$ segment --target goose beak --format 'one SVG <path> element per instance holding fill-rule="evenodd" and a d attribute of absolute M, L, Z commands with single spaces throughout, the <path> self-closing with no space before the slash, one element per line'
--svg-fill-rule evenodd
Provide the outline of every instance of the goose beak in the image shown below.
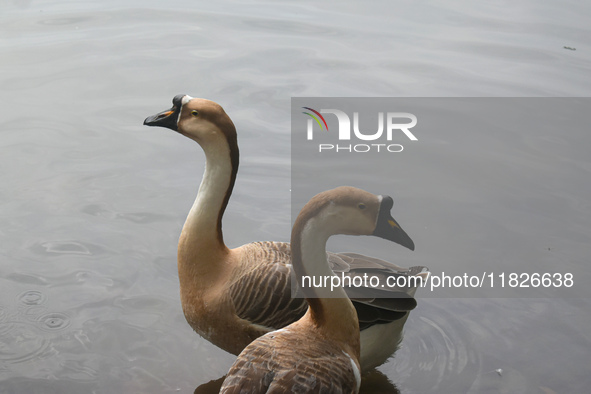
<path fill-rule="evenodd" d="M 170 109 L 151 116 L 150 116 L 145 119 L 143 124 L 149 126 L 157 126 L 169 128 L 178 132 L 177 121 L 180 110 L 181 109 L 174 106 Z"/>
<path fill-rule="evenodd" d="M 393 201 L 391 197 L 387 196 L 382 196 L 376 227 L 372 235 L 380 237 L 397 243 L 411 250 L 414 250 L 415 246 L 413 241 L 394 219 L 391 215 L 390 211 L 393 205 Z"/>

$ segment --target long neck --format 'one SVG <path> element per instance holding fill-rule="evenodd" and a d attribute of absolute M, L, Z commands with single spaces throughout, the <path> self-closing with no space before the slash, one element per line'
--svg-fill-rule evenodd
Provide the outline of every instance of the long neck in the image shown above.
<path fill-rule="evenodd" d="M 296 240 L 291 241 L 296 243 L 292 247 L 294 258 L 293 264 L 294 268 L 299 275 L 304 276 L 309 276 L 317 279 L 315 283 L 319 283 L 319 278 L 331 278 L 333 273 L 328 264 L 326 256 L 326 244 L 330 235 L 315 227 L 318 221 L 312 217 L 303 228 L 300 237 Z M 342 287 L 331 287 L 329 282 L 329 286 L 311 287 L 309 295 L 312 298 L 328 298 L 349 299 Z"/>
<path fill-rule="evenodd" d="M 351 302 L 342 287 L 338 286 L 331 290 L 331 280 L 333 273 L 328 264 L 326 256 L 326 243 L 330 235 L 316 228 L 317 219 L 311 218 L 299 229 L 294 226 L 294 231 L 302 231 L 292 238 L 292 263 L 301 285 L 302 276 L 309 276 L 317 281 L 321 278 L 329 278 L 325 286 L 314 288 L 304 289 L 310 307 L 309 311 L 310 319 L 318 328 L 326 332 L 330 337 L 352 345 L 358 355 L 359 331 L 357 314 Z M 310 294 L 306 290 L 311 290 Z"/>
<path fill-rule="evenodd" d="M 196 198 L 185 222 L 179 242 L 179 264 L 190 264 L 194 270 L 200 263 L 211 266 L 209 260 L 219 253 L 227 253 L 228 249 L 224 244 L 222 232 L 222 217 L 232 191 L 238 166 L 238 156 L 237 145 L 234 153 L 227 143 L 213 146 L 203 147 L 206 158 L 205 171 Z"/>

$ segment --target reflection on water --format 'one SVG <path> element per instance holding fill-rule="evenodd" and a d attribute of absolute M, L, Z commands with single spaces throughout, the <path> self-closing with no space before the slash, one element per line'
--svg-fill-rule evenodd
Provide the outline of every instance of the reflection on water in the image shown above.
<path fill-rule="evenodd" d="M 174 1 L 66 3 L 50 1 L 14 0 L 0 4 L 0 96 L 4 104 L 0 125 L 0 240 L 0 393 L 188 393 L 225 374 L 235 358 L 198 337 L 186 324 L 179 304 L 175 243 L 203 171 L 203 157 L 198 147 L 180 135 L 144 128 L 141 121 L 165 99 L 182 92 L 211 98 L 223 104 L 238 127 L 242 166 L 225 219 L 225 237 L 231 246 L 258 240 L 288 240 L 290 217 L 289 105 L 291 96 L 585 96 L 589 94 L 591 59 L 586 44 L 589 4 L 556 0 L 540 4 L 480 3 L 472 7 L 425 3 L 396 8 L 384 0 L 360 8 L 357 2 L 341 2 L 339 9 L 323 3 L 289 2 L 274 4 Z M 503 392 L 518 393 L 587 392 L 591 382 L 588 373 L 591 319 L 589 299 L 513 300 L 455 300 L 419 299 L 406 325 L 404 341 L 394 358 L 364 381 L 364 391 L 410 393 Z M 587 267 L 588 261 L 573 251 L 588 243 L 590 205 L 585 193 L 591 168 L 586 150 L 586 132 L 573 138 L 558 131 L 551 136 L 517 135 L 502 142 L 522 141 L 523 148 L 515 153 L 524 160 L 534 154 L 551 159 L 542 169 L 508 160 L 524 180 L 543 179 L 544 191 L 551 189 L 563 216 L 513 192 L 524 185 L 503 186 L 504 175 L 487 168 L 486 177 L 462 171 L 468 182 L 485 183 L 509 196 L 516 214 L 526 211 L 548 223 L 568 222 L 568 233 L 552 233 L 553 226 L 545 226 L 544 251 L 565 266 Z M 420 178 L 424 188 L 407 190 L 404 206 L 421 214 L 421 220 L 404 224 L 418 243 L 425 238 L 466 250 L 471 242 L 445 232 L 445 223 L 440 221 L 437 182 L 465 169 L 479 152 L 465 152 L 442 138 L 428 145 L 441 153 L 439 162 L 429 155 L 406 166 L 386 188 L 407 184 L 407 178 Z M 539 255 L 506 247 L 506 257 L 535 262 Z M 437 261 L 419 261 L 426 256 L 417 247 L 413 263 L 437 269 Z M 448 197 L 462 207 L 475 202 L 458 193 Z M 481 218 L 456 216 L 468 225 Z"/>

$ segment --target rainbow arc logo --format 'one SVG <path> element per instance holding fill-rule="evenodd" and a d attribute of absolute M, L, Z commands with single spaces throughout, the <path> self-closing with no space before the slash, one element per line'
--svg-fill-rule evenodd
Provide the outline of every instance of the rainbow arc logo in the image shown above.
<path fill-rule="evenodd" d="M 312 112 L 318 116 L 315 116 L 312 114 L 308 112 L 301 112 L 309 116 L 317 122 L 321 129 L 322 131 L 323 127 L 318 118 L 318 117 L 321 119 L 328 132 L 328 128 L 327 123 L 323 116 L 317 111 L 309 107 L 301 107 Z"/>

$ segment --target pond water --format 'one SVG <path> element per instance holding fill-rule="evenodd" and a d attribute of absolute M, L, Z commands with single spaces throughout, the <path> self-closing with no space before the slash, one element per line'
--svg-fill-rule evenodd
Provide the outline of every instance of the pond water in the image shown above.
<path fill-rule="evenodd" d="M 91 1 L 77 2 L 6 0 L 0 4 L 0 95 L 3 105 L 0 120 L 0 254 L 0 393 L 176 393 L 207 392 L 226 372 L 235 358 L 198 337 L 185 322 L 179 300 L 175 250 L 179 233 L 200 181 L 205 159 L 198 145 L 169 130 L 141 126 L 144 118 L 169 107 L 171 98 L 180 92 L 221 102 L 237 126 L 241 151 L 241 169 L 224 221 L 224 237 L 230 247 L 257 240 L 288 241 L 291 221 L 290 99 L 299 97 L 585 97 L 591 92 L 590 4 L 574 1 L 472 3 L 456 1 L 341 3 L 287 2 Z M 479 193 L 469 194 L 471 183 L 481 192 L 507 185 L 499 176 L 515 168 L 487 171 L 486 183 L 472 168 L 487 169 L 479 157 L 507 158 L 520 167 L 507 179 L 529 191 L 522 195 L 510 189 L 488 197 L 496 211 L 509 200 L 513 242 L 499 243 L 500 254 L 489 248 L 482 253 L 487 260 L 539 260 L 589 275 L 587 249 L 591 231 L 589 134 L 583 129 L 573 136 L 558 130 L 550 135 L 525 137 L 505 155 L 451 148 L 446 155 L 446 136 L 433 137 L 431 148 L 406 163 L 395 190 L 375 190 L 400 196 L 401 224 L 423 249 L 403 254 L 402 265 L 425 265 L 438 272 L 457 258 L 461 267 L 477 256 L 482 233 L 439 231 L 455 217 L 454 230 L 475 220 L 479 228 L 500 223 L 489 212 L 476 216 Z M 418 291 L 419 304 L 406 323 L 404 340 L 398 354 L 363 383 L 363 392 L 437 393 L 582 393 L 591 385 L 591 300 L 583 290 L 561 298 L 432 298 Z M 356 251 L 369 254 L 373 240 L 355 242 Z M 440 186 L 448 186 L 444 199 L 457 211 L 442 210 Z M 551 143 L 550 163 L 531 152 L 544 152 Z M 509 145 L 481 136 L 500 150 Z M 547 198 L 534 198 L 536 192 L 549 193 Z M 475 216 L 459 214 L 464 206 Z"/>

